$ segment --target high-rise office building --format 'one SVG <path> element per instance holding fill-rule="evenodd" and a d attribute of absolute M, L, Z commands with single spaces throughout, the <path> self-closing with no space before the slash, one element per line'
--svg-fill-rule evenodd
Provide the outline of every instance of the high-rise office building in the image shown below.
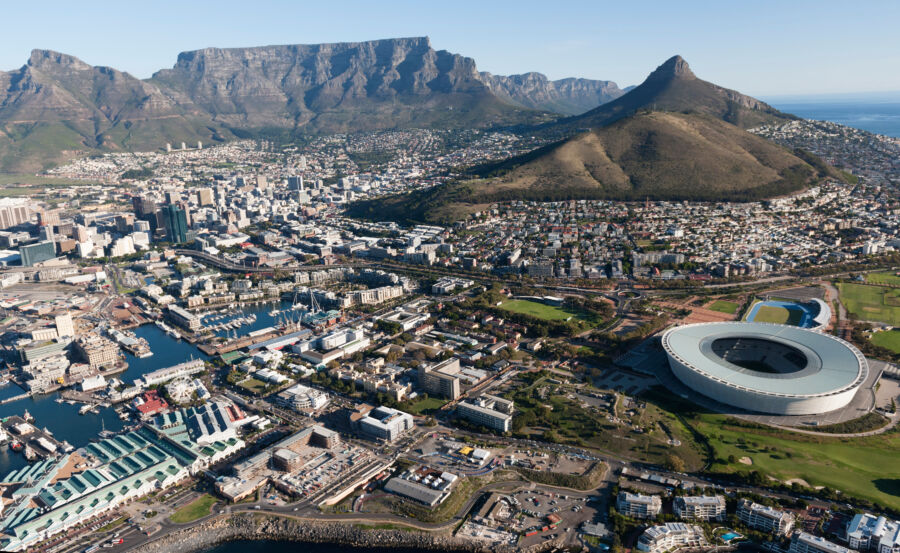
<path fill-rule="evenodd" d="M 4 229 L 18 225 L 29 221 L 31 214 L 28 200 L 21 198 L 0 198 L 0 228 Z"/>
<path fill-rule="evenodd" d="M 199 205 L 204 206 L 211 206 L 214 202 L 212 189 L 208 188 L 199 188 L 198 191 L 198 201 Z"/>
<path fill-rule="evenodd" d="M 75 337 L 75 332 L 73 320 L 71 314 L 67 313 L 63 315 L 59 315 L 55 317 L 55 322 L 57 334 L 60 338 L 65 337 Z"/>
<path fill-rule="evenodd" d="M 167 237 L 168 241 L 178 244 L 183 243 L 187 241 L 187 233 L 188 229 L 187 216 L 185 210 L 178 206 L 173 204 L 169 204 L 162 210 Z"/>
<path fill-rule="evenodd" d="M 50 241 L 45 241 L 32 244 L 24 245 L 19 248 L 21 258 L 22 266 L 32 266 L 40 262 L 55 258 L 56 256 L 56 246 L 54 242 Z"/>

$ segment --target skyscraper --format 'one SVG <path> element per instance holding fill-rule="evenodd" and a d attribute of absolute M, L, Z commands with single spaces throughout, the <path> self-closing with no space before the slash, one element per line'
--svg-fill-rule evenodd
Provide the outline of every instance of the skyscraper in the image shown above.
<path fill-rule="evenodd" d="M 178 206 L 173 204 L 168 204 L 163 210 L 167 239 L 171 242 L 178 244 L 183 243 L 187 241 L 187 234 L 188 226 L 186 212 Z"/>
<path fill-rule="evenodd" d="M 67 313 L 63 315 L 59 315 L 55 317 L 55 321 L 58 337 L 75 337 L 75 331 L 73 321 L 71 314 Z"/>

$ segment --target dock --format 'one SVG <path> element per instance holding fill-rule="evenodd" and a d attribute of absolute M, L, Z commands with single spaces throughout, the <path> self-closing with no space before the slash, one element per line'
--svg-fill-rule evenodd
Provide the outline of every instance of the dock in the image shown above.
<path fill-rule="evenodd" d="M 0 425 L 9 437 L 11 447 L 15 451 L 21 450 L 28 460 L 54 458 L 61 454 L 73 450 L 72 445 L 56 440 L 51 433 L 38 427 L 34 421 L 30 422 L 19 416 L 12 416 L 1 421 Z M 17 443 L 20 449 L 16 449 Z"/>

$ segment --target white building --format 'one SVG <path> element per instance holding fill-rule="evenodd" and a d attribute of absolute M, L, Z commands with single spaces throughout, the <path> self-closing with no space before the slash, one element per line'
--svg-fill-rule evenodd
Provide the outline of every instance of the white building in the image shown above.
<path fill-rule="evenodd" d="M 389 407 L 381 406 L 369 412 L 366 416 L 359 420 L 359 424 L 360 432 L 366 436 L 376 439 L 392 442 L 408 431 L 415 427 L 413 417 L 409 414 Z"/>
<path fill-rule="evenodd" d="M 457 406 L 457 415 L 477 425 L 482 426 L 501 432 L 510 432 L 513 416 L 514 402 L 486 394 L 474 399 L 470 399 L 460 402 Z"/>
<path fill-rule="evenodd" d="M 879 553 L 895 553 L 900 550 L 900 522 L 887 519 L 882 516 L 877 517 L 871 514 L 863 513 L 854 516 L 847 528 L 846 539 L 851 549 L 862 551 L 875 551 Z"/>
<path fill-rule="evenodd" d="M 617 497 L 616 505 L 616 509 L 620 514 L 634 518 L 639 518 L 644 519 L 656 517 L 661 511 L 661 500 L 659 496 L 653 495 L 634 494 L 626 491 L 620 491 Z"/>
<path fill-rule="evenodd" d="M 280 404 L 297 411 L 302 412 L 316 412 L 327 406 L 330 400 L 329 396 L 324 392 L 301 384 L 297 384 L 279 393 L 277 399 Z"/>
<path fill-rule="evenodd" d="M 817 536 L 801 531 L 793 533 L 789 549 L 789 553 L 853 553 L 850 549 L 829 541 L 822 537 Z"/>
<path fill-rule="evenodd" d="M 738 504 L 737 513 L 738 518 L 745 524 L 752 528 L 779 535 L 785 535 L 789 533 L 793 527 L 794 523 L 794 518 L 792 514 L 766 506 L 758 504 L 746 499 L 742 499 Z"/>
<path fill-rule="evenodd" d="M 681 496 L 674 499 L 673 506 L 674 514 L 682 519 L 710 521 L 724 521 L 726 514 L 726 502 L 723 496 L 715 495 L 717 496 Z"/>
<path fill-rule="evenodd" d="M 701 526 L 677 523 L 668 523 L 651 527 L 644 531 L 638 540 L 637 550 L 647 553 L 660 553 L 684 547 L 699 547 L 709 545 Z"/>

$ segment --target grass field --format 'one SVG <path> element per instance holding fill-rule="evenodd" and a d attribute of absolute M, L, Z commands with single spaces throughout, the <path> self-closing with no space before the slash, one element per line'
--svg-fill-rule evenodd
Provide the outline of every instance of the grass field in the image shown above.
<path fill-rule="evenodd" d="M 896 353 L 900 353 L 900 331 L 896 330 L 892 330 L 888 331 L 883 331 L 872 334 L 871 340 L 873 344 L 890 350 Z"/>
<path fill-rule="evenodd" d="M 883 322 L 895 326 L 900 326 L 900 290 L 878 286 L 840 282 L 836 284 L 840 292 L 840 298 L 847 310 L 861 319 Z"/>
<path fill-rule="evenodd" d="M 448 402 L 439 398 L 429 397 L 428 398 L 419 400 L 405 407 L 406 408 L 403 409 L 414 415 L 429 414 L 434 412 Z"/>
<path fill-rule="evenodd" d="M 239 387 L 240 386 L 255 394 L 259 394 L 263 392 L 266 387 L 266 383 L 254 378 L 249 378 L 239 383 Z"/>
<path fill-rule="evenodd" d="M 172 522 L 180 524 L 191 522 L 210 514 L 212 505 L 218 500 L 210 494 L 204 494 L 192 502 L 177 510 L 169 518 Z"/>
<path fill-rule="evenodd" d="M 879 285 L 900 286 L 900 276 L 893 272 L 882 272 L 878 273 L 870 273 L 866 275 L 866 282 Z"/>
<path fill-rule="evenodd" d="M 517 313 L 525 314 L 546 320 L 553 320 L 555 321 L 566 320 L 572 317 L 581 318 L 579 313 L 562 307 L 558 307 L 528 300 L 506 300 L 499 306 L 503 309 Z"/>
<path fill-rule="evenodd" d="M 759 308 L 753 320 L 755 322 L 785 324 L 794 325 L 798 325 L 802 318 L 802 312 L 796 309 L 790 309 L 774 306 L 764 305 Z"/>
<path fill-rule="evenodd" d="M 76 180 L 59 177 L 52 177 L 38 176 L 31 174 L 0 173 L 0 186 L 19 185 L 55 185 L 59 186 L 66 185 L 85 185 L 90 183 L 88 181 L 80 180 Z"/>
<path fill-rule="evenodd" d="M 870 437 L 842 439 L 803 435 L 775 429 L 739 427 L 724 415 L 702 412 L 689 402 L 658 393 L 652 393 L 650 400 L 682 413 L 687 423 L 707 438 L 716 458 L 711 470 L 718 472 L 735 472 L 756 470 L 784 481 L 798 477 L 813 486 L 823 486 L 881 503 L 896 509 L 900 508 L 900 463 L 896 462 L 900 444 L 900 433 L 896 430 Z M 752 465 L 748 466 L 737 461 L 746 456 L 752 460 Z M 734 457 L 734 464 L 728 461 Z"/>
<path fill-rule="evenodd" d="M 740 306 L 738 303 L 724 300 L 715 300 L 712 304 L 708 306 L 708 309 L 719 312 L 729 314 L 735 314 Z"/>

